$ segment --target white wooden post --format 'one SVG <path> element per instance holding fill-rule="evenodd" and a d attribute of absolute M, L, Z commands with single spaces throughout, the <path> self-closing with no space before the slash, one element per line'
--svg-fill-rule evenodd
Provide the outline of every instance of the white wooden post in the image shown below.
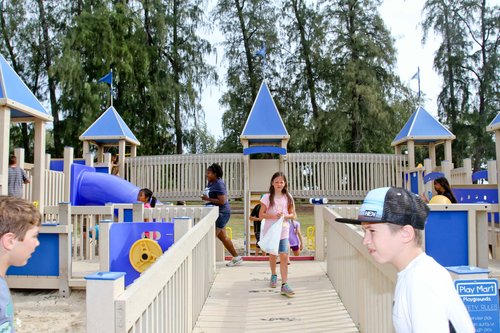
<path fill-rule="evenodd" d="M 193 219 L 190 217 L 176 217 L 173 219 L 174 223 L 174 244 L 192 228 L 193 224 Z"/>
<path fill-rule="evenodd" d="M 188 268 L 187 277 L 188 281 L 187 282 L 187 292 L 186 301 L 187 303 L 186 308 L 188 312 L 186 318 L 186 322 L 188 326 L 190 331 L 192 330 L 193 320 L 193 296 L 192 292 L 193 280 L 193 268 L 192 253 L 187 256 L 187 270 Z M 190 217 L 176 217 L 173 219 L 174 223 L 174 246 L 185 234 L 189 232 L 193 226 L 193 219 Z"/>
<path fill-rule="evenodd" d="M 465 171 L 465 184 L 472 184 L 472 166 L 471 159 L 469 158 L 467 158 L 463 160 L 463 167 Z"/>
<path fill-rule="evenodd" d="M 5 106 L 0 106 L 0 165 L 0 190 L 2 195 L 8 195 L 8 183 L 9 151 L 10 129 L 10 108 Z"/>
<path fill-rule="evenodd" d="M 94 155 L 92 153 L 88 153 L 83 156 L 85 160 L 85 165 L 90 167 L 94 167 Z"/>
<path fill-rule="evenodd" d="M 14 155 L 16 156 L 17 166 L 18 167 L 24 170 L 25 166 L 25 152 L 24 148 L 15 148 L 14 151 Z"/>
<path fill-rule="evenodd" d="M 86 154 L 90 153 L 90 145 L 89 141 L 85 140 L 83 142 L 83 148 L 82 155 L 83 157 L 87 155 Z"/>
<path fill-rule="evenodd" d="M 136 222 L 144 221 L 144 204 L 141 202 L 137 203 L 134 203 L 133 206 L 133 221 Z M 175 235 L 175 232 L 174 233 Z"/>
<path fill-rule="evenodd" d="M 43 213 L 45 202 L 44 203 L 45 183 L 45 162 L 46 140 L 46 133 L 45 122 L 41 120 L 35 120 L 35 133 L 34 156 L 34 167 L 32 179 L 33 186 L 32 189 L 32 201 L 38 201 L 39 206 L 39 210 Z"/>
<path fill-rule="evenodd" d="M 491 160 L 487 162 L 488 178 L 488 183 L 491 184 L 498 184 L 497 166 L 497 162 L 495 160 Z"/>
<path fill-rule="evenodd" d="M 325 260 L 325 222 L 323 216 L 324 205 L 319 204 L 315 204 L 314 207 L 315 231 L 315 260 L 321 261 Z"/>
<path fill-rule="evenodd" d="M 444 152 L 445 156 L 445 160 L 452 162 L 452 141 L 450 140 L 445 140 L 445 150 Z"/>
<path fill-rule="evenodd" d="M 97 163 L 102 163 L 103 161 L 103 146 L 100 144 L 98 144 L 97 147 L 97 153 L 96 151 L 97 157 L 96 155 L 97 159 Z"/>
<path fill-rule="evenodd" d="M 70 200 L 71 177 L 71 166 L 73 163 L 74 155 L 74 151 L 73 147 L 65 147 L 64 150 L 64 165 L 63 169 L 64 175 L 64 198 L 63 196 L 64 201 L 69 202 Z"/>
<path fill-rule="evenodd" d="M 136 157 L 137 155 L 137 146 L 134 144 L 132 144 L 130 148 L 131 150 L 130 157 Z"/>
<path fill-rule="evenodd" d="M 452 165 L 451 161 L 447 160 L 443 160 L 441 163 L 441 170 L 445 177 L 451 181 L 451 173 Z"/>
<path fill-rule="evenodd" d="M 431 194 L 434 188 L 433 183 L 434 182 L 428 181 L 430 182 L 424 183 L 424 187 L 423 189 L 424 193 L 428 198 L 430 201 L 429 191 Z M 431 173 L 433 168 L 431 159 L 425 159 L 424 161 L 424 165 L 425 173 L 427 174 Z"/>
<path fill-rule="evenodd" d="M 119 175 L 120 177 L 125 179 L 125 161 L 126 147 L 126 143 L 123 139 L 119 141 Z"/>
<path fill-rule="evenodd" d="M 112 159 L 111 161 L 112 155 L 109 153 L 104 153 L 103 158 L 103 163 L 108 169 L 108 173 L 111 174 L 112 166 Z"/>
<path fill-rule="evenodd" d="M 45 168 L 46 170 L 50 170 L 51 156 L 51 154 L 47 154 L 49 153 L 45 154 Z"/>
<path fill-rule="evenodd" d="M 124 272 L 98 272 L 93 274 L 86 276 L 86 299 L 87 325 L 86 332 L 107 333 L 115 332 L 115 301 L 124 291 Z"/>
<path fill-rule="evenodd" d="M 428 147 L 429 151 L 429 157 L 431 161 L 431 169 L 432 169 L 437 165 L 436 162 L 436 147 L 435 143 L 430 143 Z"/>
<path fill-rule="evenodd" d="M 67 226 L 67 233 L 60 233 L 59 236 L 59 292 L 61 296 L 66 297 L 70 295 L 71 290 L 69 287 L 69 280 L 72 275 L 72 268 L 71 247 L 70 243 L 72 238 L 71 237 L 72 228 L 71 223 L 71 208 L 70 204 L 66 202 L 67 203 L 59 203 L 59 225 L 63 226 Z"/>
<path fill-rule="evenodd" d="M 98 244 L 99 248 L 99 271 L 109 271 L 110 267 L 109 254 L 109 248 L 110 240 L 109 242 L 110 229 L 113 223 L 113 220 L 99 220 L 99 240 Z"/>
<path fill-rule="evenodd" d="M 415 147 L 414 142 L 413 140 L 409 140 L 407 143 L 408 155 L 408 168 L 410 169 L 414 169 L 415 167 Z"/>

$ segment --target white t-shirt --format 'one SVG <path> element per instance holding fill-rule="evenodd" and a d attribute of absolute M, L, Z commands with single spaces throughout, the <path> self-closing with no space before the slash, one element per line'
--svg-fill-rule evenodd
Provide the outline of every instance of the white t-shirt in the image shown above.
<path fill-rule="evenodd" d="M 474 333 L 475 330 L 468 312 L 455 289 L 450 275 L 446 269 L 440 265 L 432 258 L 422 253 L 411 262 L 403 271 L 399 272 L 395 292 L 393 310 L 393 323 L 397 333 L 439 333 L 450 332 L 451 323 L 457 333 Z"/>

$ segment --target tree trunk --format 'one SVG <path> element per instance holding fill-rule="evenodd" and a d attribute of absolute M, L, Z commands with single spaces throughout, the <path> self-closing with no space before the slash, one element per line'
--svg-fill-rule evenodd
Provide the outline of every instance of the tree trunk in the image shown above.
<path fill-rule="evenodd" d="M 251 49 L 250 42 L 250 38 L 248 28 L 245 23 L 245 15 L 243 12 L 243 5 L 241 5 L 239 0 L 234 0 L 236 8 L 243 40 L 248 72 L 248 77 L 250 81 L 250 85 L 252 98 L 252 101 L 255 100 L 258 92 L 258 83 L 256 82 L 254 65 L 253 62 L 253 53 Z"/>
<path fill-rule="evenodd" d="M 176 135 L 176 154 L 183 154 L 183 137 L 181 116 L 180 103 L 180 85 L 181 67 L 177 47 L 179 42 L 178 31 L 178 0 L 173 0 L 173 41 L 172 39 L 173 46 L 173 53 L 172 60 L 174 80 L 176 89 L 175 93 L 174 108 L 175 133 Z"/>
<path fill-rule="evenodd" d="M 49 28 L 45 11 L 43 0 L 38 0 L 39 13 L 43 36 L 43 49 L 45 70 L 48 77 L 48 83 L 50 103 L 53 120 L 53 131 L 55 154 L 57 156 L 62 156 L 63 149 L 61 137 L 62 135 L 62 129 L 59 117 L 59 107 L 57 103 L 56 90 L 56 82 L 52 73 L 52 56 L 49 32 Z"/>

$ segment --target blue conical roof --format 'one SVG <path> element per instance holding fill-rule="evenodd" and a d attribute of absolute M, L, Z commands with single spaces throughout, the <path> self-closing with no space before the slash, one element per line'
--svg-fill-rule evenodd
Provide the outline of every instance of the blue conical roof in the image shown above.
<path fill-rule="evenodd" d="M 455 139 L 455 136 L 444 126 L 424 109 L 423 107 L 419 106 L 395 138 L 391 144 L 391 146 L 396 146 L 409 140 L 413 140 L 417 143 L 430 143 L 447 139 Z"/>
<path fill-rule="evenodd" d="M 47 121 L 52 121 L 52 116 L 41 104 L 31 91 L 7 62 L 5 58 L 0 53 L 0 106 L 6 106 L 10 108 L 11 112 L 11 119 L 15 120 L 16 118 L 41 119 Z"/>
<path fill-rule="evenodd" d="M 83 141 L 85 140 L 89 140 L 101 143 L 112 143 L 124 139 L 128 142 L 136 145 L 140 145 L 140 143 L 113 106 L 111 106 L 78 138 Z"/>
<path fill-rule="evenodd" d="M 500 129 L 500 113 L 498 113 L 491 123 L 487 126 L 487 131 L 494 131 L 498 129 Z"/>
<path fill-rule="evenodd" d="M 286 129 L 266 83 L 262 81 L 262 83 L 247 120 L 241 135 L 241 139 L 266 139 L 275 140 L 288 139 L 289 135 Z"/>

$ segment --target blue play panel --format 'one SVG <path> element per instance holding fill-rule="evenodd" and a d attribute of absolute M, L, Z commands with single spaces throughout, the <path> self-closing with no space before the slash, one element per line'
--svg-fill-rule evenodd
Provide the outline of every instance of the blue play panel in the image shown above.
<path fill-rule="evenodd" d="M 52 234 L 46 233 L 41 233 L 38 237 L 40 244 L 35 250 L 25 266 L 17 267 L 12 266 L 7 270 L 7 275 L 43 276 L 59 276 L 59 233 Z"/>
<path fill-rule="evenodd" d="M 443 266 L 460 266 L 469 264 L 468 253 L 468 211 L 430 211 L 425 228 L 425 252 Z"/>
<path fill-rule="evenodd" d="M 131 223 L 112 223 L 109 236 L 110 243 L 109 256 L 111 272 L 125 272 L 125 286 L 127 286 L 140 276 L 140 273 L 133 268 L 129 259 L 129 253 L 132 246 L 136 241 L 145 238 L 150 238 L 157 241 L 164 253 L 174 242 L 174 223 L 163 223 L 129 222 Z M 157 235 L 154 237 L 151 235 Z"/>

